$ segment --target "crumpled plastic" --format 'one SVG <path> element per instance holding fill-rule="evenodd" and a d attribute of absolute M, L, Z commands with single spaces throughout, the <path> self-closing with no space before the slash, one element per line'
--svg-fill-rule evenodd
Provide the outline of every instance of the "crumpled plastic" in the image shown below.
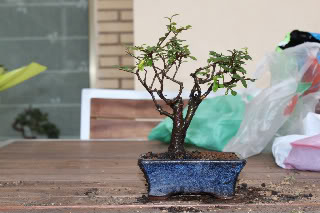
<path fill-rule="evenodd" d="M 24 81 L 35 76 L 44 71 L 48 68 L 44 66 L 33 62 L 34 63 L 32 63 L 28 65 L 8 72 L 3 69 L 4 68 L 0 69 L 0 91 L 3 91 L 16 85 L 23 82 Z"/>
<path fill-rule="evenodd" d="M 302 127 L 303 133 L 302 135 L 291 135 L 283 136 L 275 138 L 274 142 L 272 146 L 272 152 L 275 159 L 277 165 L 283 168 L 288 169 L 308 170 L 313 171 L 320 171 L 320 115 L 316 114 L 312 112 L 309 112 L 302 122 L 303 128 Z"/>
<path fill-rule="evenodd" d="M 186 144 L 192 144 L 196 146 L 211 150 L 222 151 L 223 149 L 233 136 L 237 133 L 243 118 L 246 102 L 245 104 L 246 99 L 241 96 L 224 95 L 205 99 L 199 106 L 197 111 L 192 120 L 187 132 L 185 140 Z M 157 140 L 168 143 L 170 142 L 173 123 L 170 118 L 167 118 L 156 126 L 150 133 L 148 137 L 149 140 Z M 183 110 L 186 115 L 187 108 Z"/>
<path fill-rule="evenodd" d="M 320 83 L 320 67 L 318 59 L 320 55 L 320 44 L 316 43 L 306 43 L 286 49 L 281 52 L 274 52 L 266 56 L 257 69 L 255 76 L 257 78 L 265 73 L 271 74 L 271 83 L 270 87 L 264 89 L 248 103 L 243 120 L 237 133 L 225 147 L 223 151 L 230 152 L 236 152 L 245 158 L 258 154 L 272 141 L 275 135 L 289 135 L 301 129 L 301 124 L 302 120 L 308 112 L 313 111 L 319 95 Z"/>

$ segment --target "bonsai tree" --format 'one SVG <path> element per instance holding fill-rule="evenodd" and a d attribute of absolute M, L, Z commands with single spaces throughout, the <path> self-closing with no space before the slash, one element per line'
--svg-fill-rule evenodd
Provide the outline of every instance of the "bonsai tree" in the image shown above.
<path fill-rule="evenodd" d="M 184 103 L 181 96 L 184 88 L 184 83 L 176 78 L 182 64 L 190 60 L 197 60 L 196 57 L 192 56 L 188 45 L 185 44 L 185 40 L 179 38 L 184 31 L 191 29 L 190 25 L 178 27 L 172 18 L 178 14 L 166 18 L 168 19 L 167 30 L 164 36 L 160 37 L 157 43 L 152 46 L 145 45 L 129 47 L 127 50 L 127 54 L 135 58 L 135 66 L 131 67 L 120 67 L 120 70 L 134 74 L 142 85 L 150 94 L 157 110 L 162 114 L 167 116 L 173 120 L 173 127 L 170 144 L 168 148 L 168 153 L 171 158 L 184 158 L 187 154 L 184 147 L 184 142 L 188 128 L 197 109 L 201 103 L 211 92 L 215 92 L 221 88 L 225 88 L 225 94 L 237 95 L 235 88 L 240 81 L 244 87 L 247 87 L 247 81 L 255 81 L 246 76 L 247 73 L 243 66 L 246 60 L 251 60 L 246 48 L 239 50 L 229 50 L 230 55 L 226 55 L 210 50 L 207 64 L 194 70 L 190 75 L 193 80 L 193 86 L 189 96 L 187 114 L 183 116 Z M 164 93 L 164 87 L 165 81 L 171 81 L 178 85 L 179 89 L 177 96 L 171 99 L 166 97 Z M 173 111 L 166 111 L 160 104 L 156 97 L 156 95 L 162 99 Z M 149 80 L 148 75 L 152 76 Z M 205 90 L 202 86 L 206 86 Z"/>
<path fill-rule="evenodd" d="M 60 131 L 56 126 L 55 124 L 51 123 L 48 119 L 48 113 L 45 113 L 41 111 L 41 110 L 37 108 L 32 108 L 30 107 L 27 109 L 22 113 L 18 114 L 12 125 L 13 129 L 21 133 L 24 139 L 34 139 L 37 137 L 32 133 L 36 133 L 40 135 L 45 135 L 49 138 L 59 138 L 60 132 Z"/>

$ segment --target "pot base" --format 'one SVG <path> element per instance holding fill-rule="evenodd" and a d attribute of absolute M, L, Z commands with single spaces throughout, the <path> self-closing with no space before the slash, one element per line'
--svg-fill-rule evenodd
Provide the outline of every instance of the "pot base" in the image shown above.
<path fill-rule="evenodd" d="M 145 176 L 148 186 L 148 195 L 153 199 L 157 199 L 161 197 L 168 197 L 174 195 L 206 194 L 224 198 L 232 197 L 235 192 L 236 181 L 240 172 L 246 163 L 246 160 L 227 160 L 225 161 L 221 160 L 217 161 L 209 160 L 152 160 L 140 158 L 138 164 Z"/>

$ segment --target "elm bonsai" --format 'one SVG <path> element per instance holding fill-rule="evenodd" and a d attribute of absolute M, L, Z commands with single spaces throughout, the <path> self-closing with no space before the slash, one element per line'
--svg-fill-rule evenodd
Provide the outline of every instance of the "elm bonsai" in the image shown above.
<path fill-rule="evenodd" d="M 121 67 L 118 69 L 134 74 L 143 86 L 150 94 L 157 110 L 162 114 L 167 116 L 173 120 L 173 127 L 170 144 L 168 148 L 168 155 L 170 159 L 181 159 L 186 157 L 187 153 L 184 147 L 184 142 L 188 128 L 200 104 L 211 92 L 215 92 L 221 88 L 225 88 L 225 94 L 237 95 L 235 88 L 238 82 L 241 82 L 244 87 L 247 87 L 247 81 L 254 81 L 254 79 L 247 77 L 247 73 L 243 66 L 247 60 L 251 60 L 246 48 L 239 50 L 229 50 L 230 55 L 225 55 L 211 50 L 206 65 L 198 68 L 190 74 L 193 80 L 193 86 L 189 96 L 187 114 L 183 116 L 184 103 L 181 95 L 184 88 L 184 83 L 176 78 L 182 64 L 187 62 L 187 60 L 197 60 L 196 57 L 192 56 L 188 45 L 185 44 L 185 40 L 179 38 L 184 31 L 191 29 L 190 25 L 180 27 L 172 20 L 177 14 L 170 17 L 166 17 L 168 20 L 167 30 L 164 36 L 160 37 L 157 43 L 152 46 L 143 45 L 130 47 L 127 50 L 127 54 L 136 59 L 135 66 L 131 67 Z M 171 81 L 178 85 L 179 89 L 177 96 L 171 99 L 167 98 L 164 93 L 164 81 Z M 173 111 L 166 111 L 156 98 L 157 94 Z M 147 81 L 147 76 L 152 74 L 152 81 Z M 203 85 L 207 87 L 203 90 L 201 87 Z M 133 54 L 134 50 L 137 54 Z"/>

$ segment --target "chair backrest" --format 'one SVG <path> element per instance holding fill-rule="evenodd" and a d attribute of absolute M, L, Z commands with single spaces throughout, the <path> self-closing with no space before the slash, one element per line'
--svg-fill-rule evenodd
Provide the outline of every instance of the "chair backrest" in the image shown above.
<path fill-rule="evenodd" d="M 144 91 L 124 90 L 91 89 L 90 89 L 83 89 L 82 93 L 81 116 L 81 140 L 96 139 L 146 139 L 150 131 L 154 127 L 166 117 L 161 115 L 156 109 L 149 93 Z M 160 104 L 167 110 L 171 111 L 164 103 L 162 100 L 158 100 Z M 174 93 L 167 93 L 168 97 L 174 96 Z M 184 93 L 183 97 L 187 97 Z"/>

